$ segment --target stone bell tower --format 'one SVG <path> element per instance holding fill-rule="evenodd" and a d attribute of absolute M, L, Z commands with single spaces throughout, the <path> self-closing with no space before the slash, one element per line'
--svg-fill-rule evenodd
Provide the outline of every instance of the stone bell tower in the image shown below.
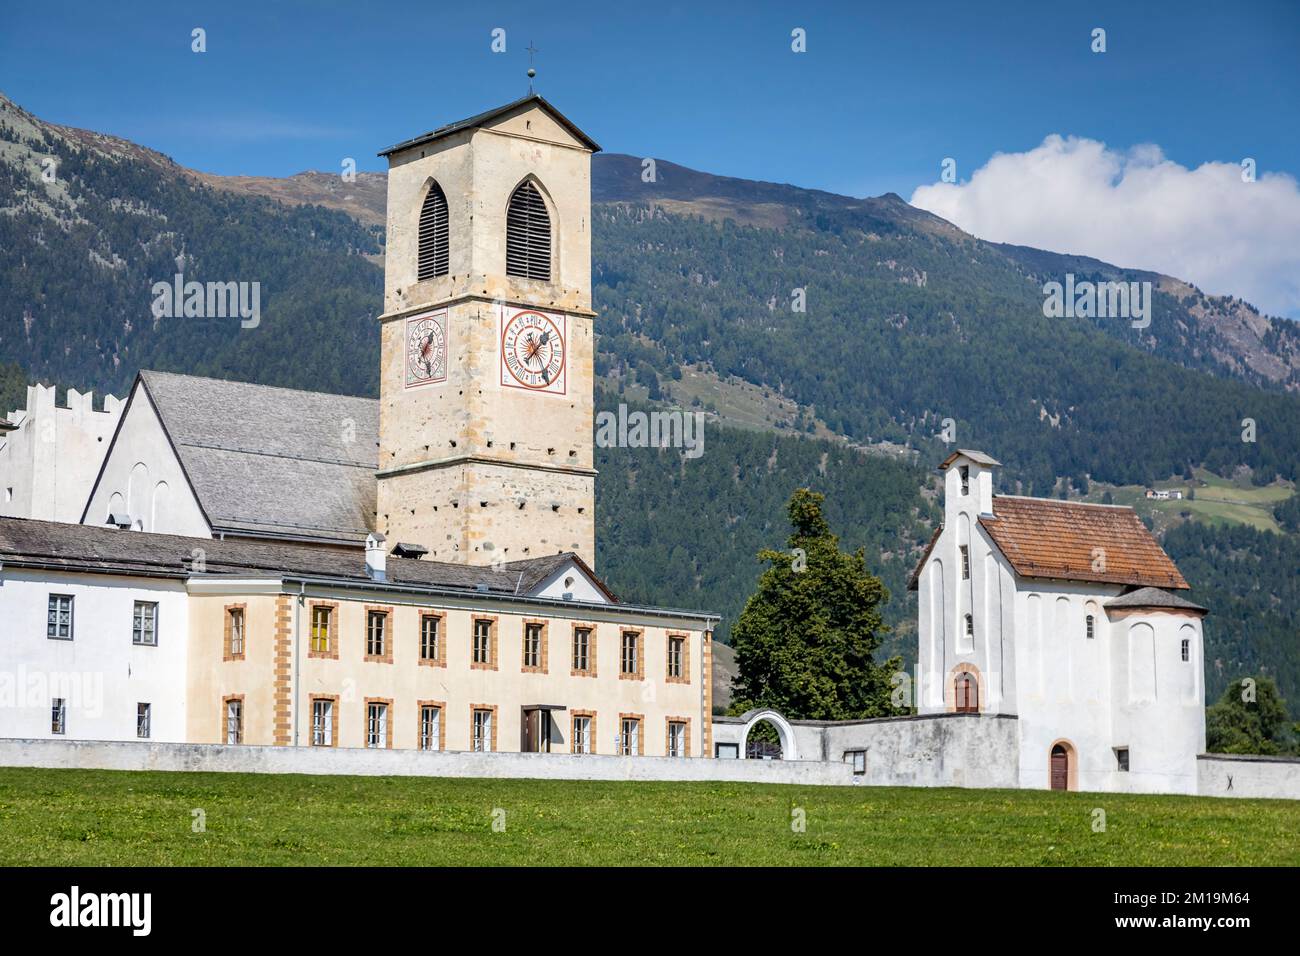
<path fill-rule="evenodd" d="M 540 96 L 534 95 L 393 146 L 380 154 L 389 158 L 384 312 L 381 322 L 380 438 L 376 527 L 390 542 L 422 545 L 434 560 L 486 564 L 574 551 L 594 567 L 593 355 L 595 313 L 591 309 L 590 162 L 598 146 Z"/>

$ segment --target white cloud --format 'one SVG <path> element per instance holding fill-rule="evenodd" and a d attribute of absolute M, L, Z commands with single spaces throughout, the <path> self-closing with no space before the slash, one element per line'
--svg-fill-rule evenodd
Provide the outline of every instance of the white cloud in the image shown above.
<path fill-rule="evenodd" d="M 1191 170 L 1167 159 L 1157 145 L 1142 145 L 1123 153 L 1095 140 L 1053 134 L 1034 149 L 1020 153 L 996 154 L 966 182 L 927 185 L 916 188 L 910 203 L 938 215 L 980 238 L 1094 257 L 1124 267 L 1146 269 L 1185 279 L 1212 294 L 1240 296 L 1267 313 L 1300 317 L 1300 189 L 1292 176 L 1258 171 L 1256 182 L 1243 182 L 1239 163 L 1210 162 Z"/>

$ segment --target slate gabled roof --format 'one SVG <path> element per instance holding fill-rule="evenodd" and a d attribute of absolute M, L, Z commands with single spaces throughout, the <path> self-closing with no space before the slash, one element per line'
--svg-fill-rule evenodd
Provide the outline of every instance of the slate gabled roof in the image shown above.
<path fill-rule="evenodd" d="M 1104 604 L 1107 609 L 1157 609 L 1184 610 L 1203 614 L 1208 613 L 1207 609 L 1169 591 L 1154 587 L 1141 587 L 1111 599 Z"/>
<path fill-rule="evenodd" d="M 0 518 L 0 564 L 186 579 L 192 574 L 252 576 L 271 575 L 330 578 L 363 582 L 369 581 L 362 551 L 307 544 L 197 538 L 19 518 Z M 563 553 L 501 564 L 498 568 L 388 557 L 386 562 L 387 584 L 528 597 L 564 565 L 575 560 L 608 595 L 604 585 L 575 554 Z M 195 550 L 202 552 L 203 572 L 193 567 Z"/>
<path fill-rule="evenodd" d="M 160 418 L 204 514 L 214 532 L 262 534 L 285 538 L 351 543 L 362 542 L 374 519 L 378 454 L 378 404 L 376 400 L 144 370 L 137 379 Z"/>
<path fill-rule="evenodd" d="M 978 521 L 1017 573 L 1026 577 L 1134 585 L 1185 590 L 1190 588 L 1181 573 L 1131 508 L 1045 499 L 1000 495 L 993 498 L 993 514 L 981 516 Z"/>
<path fill-rule="evenodd" d="M 964 456 L 979 464 L 991 467 L 1000 466 L 1001 463 L 982 451 L 967 449 L 958 449 L 948 455 L 939 466 L 939 470 L 945 470 L 958 458 Z"/>
<path fill-rule="evenodd" d="M 599 152 L 602 148 L 539 94 L 530 94 L 517 100 L 459 121 L 447 124 L 429 132 L 383 149 L 376 155 L 385 156 L 417 145 L 421 145 L 466 129 L 482 126 L 518 108 L 535 103 L 552 115 L 555 120 L 576 138 L 594 152 Z"/>

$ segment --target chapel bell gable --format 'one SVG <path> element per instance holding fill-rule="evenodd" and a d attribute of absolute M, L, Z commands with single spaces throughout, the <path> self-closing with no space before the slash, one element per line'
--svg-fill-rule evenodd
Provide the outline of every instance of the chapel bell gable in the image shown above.
<path fill-rule="evenodd" d="M 992 515 L 993 471 L 1001 463 L 983 452 L 958 448 L 938 466 L 945 474 L 944 503 L 946 525 L 952 525 L 954 516 L 963 512 L 969 515 Z"/>

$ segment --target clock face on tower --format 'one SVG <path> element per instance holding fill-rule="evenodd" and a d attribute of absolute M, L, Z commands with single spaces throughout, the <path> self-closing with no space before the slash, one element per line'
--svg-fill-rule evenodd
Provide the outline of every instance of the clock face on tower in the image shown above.
<path fill-rule="evenodd" d="M 407 388 L 447 381 L 447 354 L 446 309 L 434 312 L 407 318 L 405 325 L 405 356 L 406 368 L 405 383 Z"/>
<path fill-rule="evenodd" d="M 501 385 L 554 394 L 566 394 L 566 328 L 564 315 L 502 306 L 500 322 L 500 357 Z"/>

